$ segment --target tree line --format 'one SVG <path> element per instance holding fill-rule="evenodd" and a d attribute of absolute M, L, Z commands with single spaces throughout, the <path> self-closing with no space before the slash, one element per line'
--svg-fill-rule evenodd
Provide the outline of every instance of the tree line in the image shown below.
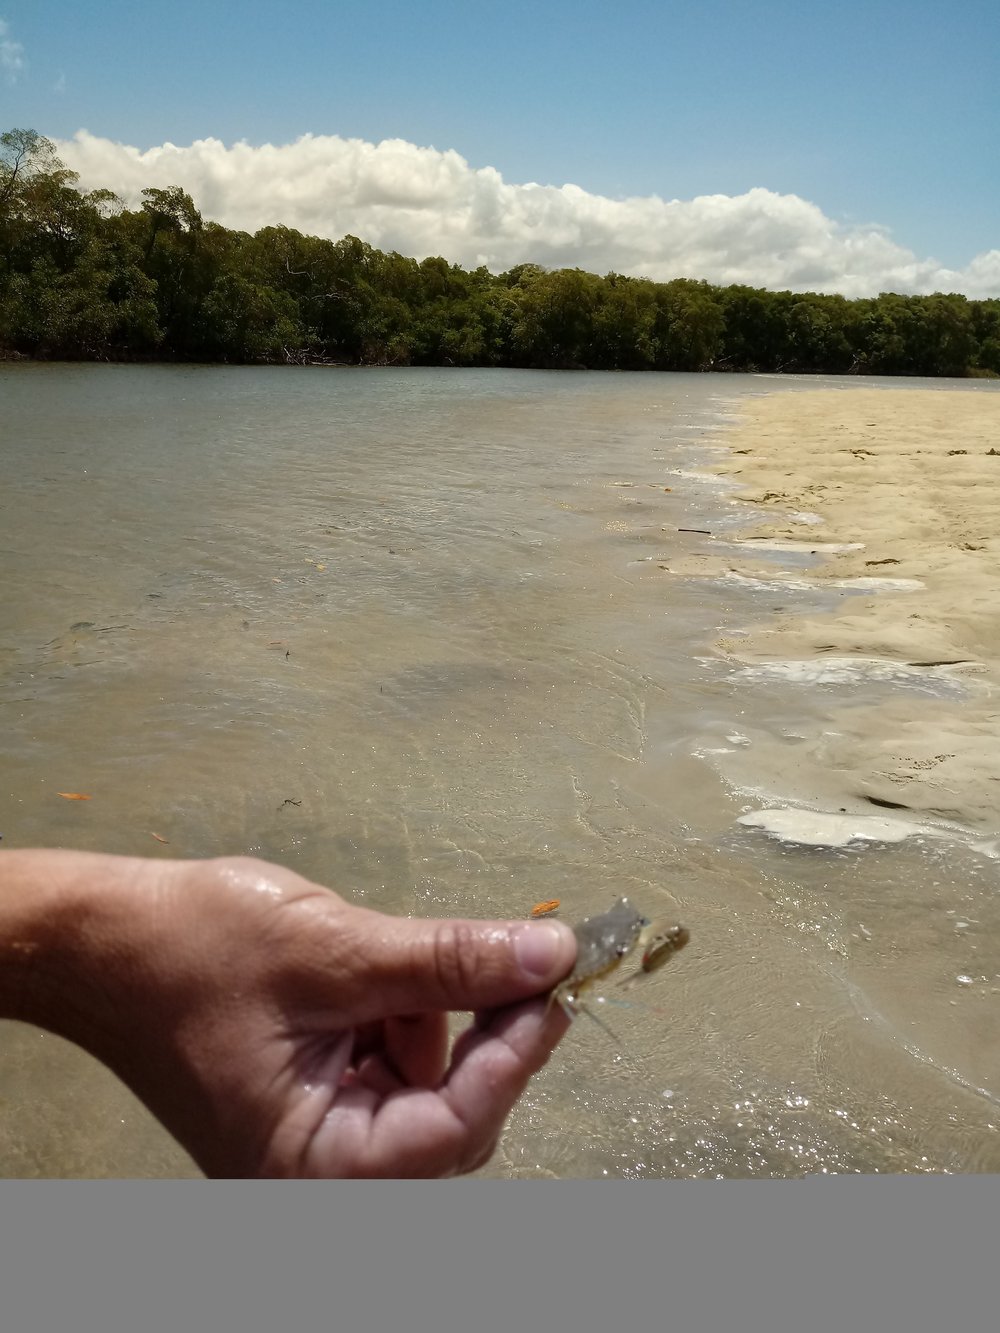
<path fill-rule="evenodd" d="M 50 141 L 30 129 L 0 134 L 0 357 L 260 363 L 495 366 L 560 369 L 816 372 L 929 376 L 1000 375 L 1000 300 L 970 300 L 958 293 L 911 297 L 885 292 L 871 299 L 716 285 L 683 277 L 666 282 L 523 263 L 498 276 L 483 267 L 468 271 L 439 257 L 417 260 L 379 250 L 352 235 L 334 242 L 273 225 L 251 234 L 204 221 L 190 196 L 178 187 L 143 190 L 141 208 L 130 210 L 109 190 L 82 191 Z"/>

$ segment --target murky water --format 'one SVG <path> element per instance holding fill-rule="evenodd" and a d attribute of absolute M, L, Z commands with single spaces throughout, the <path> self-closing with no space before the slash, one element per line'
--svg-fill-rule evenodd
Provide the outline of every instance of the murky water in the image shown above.
<path fill-rule="evenodd" d="M 702 539 L 677 528 L 736 529 L 724 489 L 691 476 L 746 394 L 812 386 L 773 378 L 487 372 L 0 366 L 0 707 L 3 725 L 0 824 L 6 846 L 65 845 L 152 856 L 252 852 L 285 864 L 366 904 L 396 913 L 522 916 L 540 899 L 560 897 L 570 917 L 602 910 L 625 892 L 651 916 L 677 913 L 693 935 L 678 961 L 601 1006 L 621 1045 L 582 1017 L 517 1110 L 489 1174 L 584 1176 L 800 1175 L 811 1171 L 1000 1170 L 1000 915 L 995 862 L 937 840 L 841 851 L 786 848 L 734 820 L 752 804 L 715 775 L 710 751 L 755 728 L 795 739 L 838 685 L 742 676 L 710 652 L 715 639 L 766 618 L 775 601 L 768 586 L 665 577 L 658 565 Z M 11 1023 L 0 1028 L 0 1174 L 163 1175 L 193 1172 L 185 1156 L 106 1071 L 57 1038 Z M 814 609 L 818 595 L 788 590 L 781 601 Z M 92 793 L 86 804 L 57 799 L 65 790 Z"/>

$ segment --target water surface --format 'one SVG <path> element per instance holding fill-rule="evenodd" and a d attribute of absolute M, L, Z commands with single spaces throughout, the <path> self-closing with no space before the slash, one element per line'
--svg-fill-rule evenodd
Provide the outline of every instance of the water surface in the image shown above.
<path fill-rule="evenodd" d="M 690 947 L 670 968 L 601 1007 L 620 1044 L 582 1017 L 519 1107 L 488 1174 L 582 1176 L 798 1175 L 813 1171 L 1000 1170 L 995 866 L 967 849 L 931 842 L 835 851 L 784 847 L 734 821 L 756 803 L 722 784 L 710 755 L 749 729 L 785 734 L 792 747 L 836 686 L 743 677 L 711 652 L 715 639 L 765 619 L 775 604 L 773 589 L 667 576 L 659 567 L 704 539 L 677 529 L 736 530 L 741 518 L 722 487 L 693 476 L 748 394 L 812 386 L 779 377 L 566 374 L 538 372 L 13 365 L 0 368 L 0 706 L 3 723 L 0 823 L 6 846 L 66 845 L 147 856 L 258 853 L 385 912 L 521 917 L 537 900 L 560 897 L 570 918 L 601 910 L 625 892 L 650 916 L 677 914 L 693 931 Z M 167 1175 L 193 1172 L 187 1158 L 104 1069 L 55 1037 L 6 1023 L 0 1053 L 0 1172 L 9 1175 Z M 814 610 L 820 595 L 790 591 L 781 600 Z M 65 790 L 91 793 L 86 804 L 59 800 Z"/>

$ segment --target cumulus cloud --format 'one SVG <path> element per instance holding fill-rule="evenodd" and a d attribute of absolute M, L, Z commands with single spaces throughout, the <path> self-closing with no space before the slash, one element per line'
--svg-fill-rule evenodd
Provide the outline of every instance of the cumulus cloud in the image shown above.
<path fill-rule="evenodd" d="M 0 18 L 0 69 L 3 73 L 5 82 L 11 85 L 15 84 L 25 64 L 22 44 L 9 39 L 9 25 L 4 19 Z"/>
<path fill-rule="evenodd" d="M 889 290 L 905 293 L 956 291 L 979 297 L 1000 295 L 1000 249 L 981 254 L 962 270 L 948 269 L 897 244 L 884 227 L 842 225 L 802 198 L 757 187 L 737 196 L 717 194 L 676 201 L 653 196 L 615 199 L 593 194 L 575 185 L 511 184 L 492 167 L 473 168 L 461 155 L 394 139 L 377 142 L 307 134 L 291 144 L 252 146 L 244 142 L 229 146 L 209 137 L 182 148 L 168 143 L 144 151 L 81 131 L 72 140 L 58 143 L 61 158 L 78 173 L 85 188 L 110 187 L 135 206 L 143 188 L 179 185 L 192 196 L 205 217 L 244 231 L 277 224 L 333 239 L 352 233 L 376 246 L 420 258 L 436 254 L 468 267 L 483 265 L 500 272 L 524 261 L 666 280 L 687 277 L 781 289 L 839 292 L 851 298 Z"/>

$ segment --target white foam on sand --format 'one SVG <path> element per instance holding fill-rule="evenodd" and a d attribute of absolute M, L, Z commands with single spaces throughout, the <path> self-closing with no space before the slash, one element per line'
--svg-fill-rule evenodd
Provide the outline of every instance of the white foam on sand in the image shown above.
<path fill-rule="evenodd" d="M 780 679 L 806 684 L 847 684 L 867 682 L 926 683 L 931 680 L 954 689 L 964 688 L 964 684 L 956 678 L 948 666 L 918 667 L 886 659 L 864 658 L 853 656 L 828 656 L 824 658 L 772 660 L 741 664 L 737 672 L 726 679 L 733 680 L 750 678 L 759 680 Z"/>
<path fill-rule="evenodd" d="M 782 841 L 801 845 L 833 848 L 844 847 L 859 841 L 887 843 L 897 843 L 916 835 L 942 837 L 942 833 L 926 825 L 886 817 L 827 813 L 789 808 L 752 811 L 738 817 L 738 822 L 749 827 L 755 827 Z"/>
<path fill-rule="evenodd" d="M 923 590 L 927 585 L 922 581 L 915 579 L 872 576 L 859 576 L 851 578 L 832 580 L 826 580 L 817 583 L 816 587 L 831 587 L 861 591 L 881 592 L 886 591 L 907 592 Z"/>
<path fill-rule="evenodd" d="M 780 572 L 769 578 L 754 577 L 731 570 L 721 576 L 725 581 L 763 590 L 786 589 L 797 591 L 821 591 L 825 589 L 840 589 L 861 592 L 912 592 L 921 590 L 926 586 L 923 582 L 913 579 L 895 579 L 887 577 L 865 576 L 848 579 L 809 580 Z"/>
<path fill-rule="evenodd" d="M 770 591 L 797 591 L 808 592 L 817 590 L 821 586 L 816 581 L 788 576 L 775 575 L 771 578 L 763 578 L 742 574 L 735 570 L 730 570 L 719 576 L 720 581 L 738 585 L 749 590 Z"/>
<path fill-rule="evenodd" d="M 795 540 L 762 538 L 744 538 L 725 543 L 729 545 L 763 550 L 786 551 L 802 554 L 837 554 L 865 550 L 865 543 L 808 542 Z"/>
<path fill-rule="evenodd" d="M 946 822 L 932 824 L 881 816 L 869 816 L 861 814 L 837 814 L 789 807 L 760 809 L 737 817 L 737 822 L 745 826 L 758 828 L 775 839 L 788 844 L 835 849 L 861 843 L 899 844 L 907 838 L 916 836 L 961 843 L 974 852 L 993 860 L 1000 860 L 1000 840 L 977 837 L 965 828 Z"/>
<path fill-rule="evenodd" d="M 715 487 L 717 489 L 724 489 L 730 486 L 728 479 L 715 474 L 680 468 L 669 468 L 665 470 L 665 474 Z"/>

